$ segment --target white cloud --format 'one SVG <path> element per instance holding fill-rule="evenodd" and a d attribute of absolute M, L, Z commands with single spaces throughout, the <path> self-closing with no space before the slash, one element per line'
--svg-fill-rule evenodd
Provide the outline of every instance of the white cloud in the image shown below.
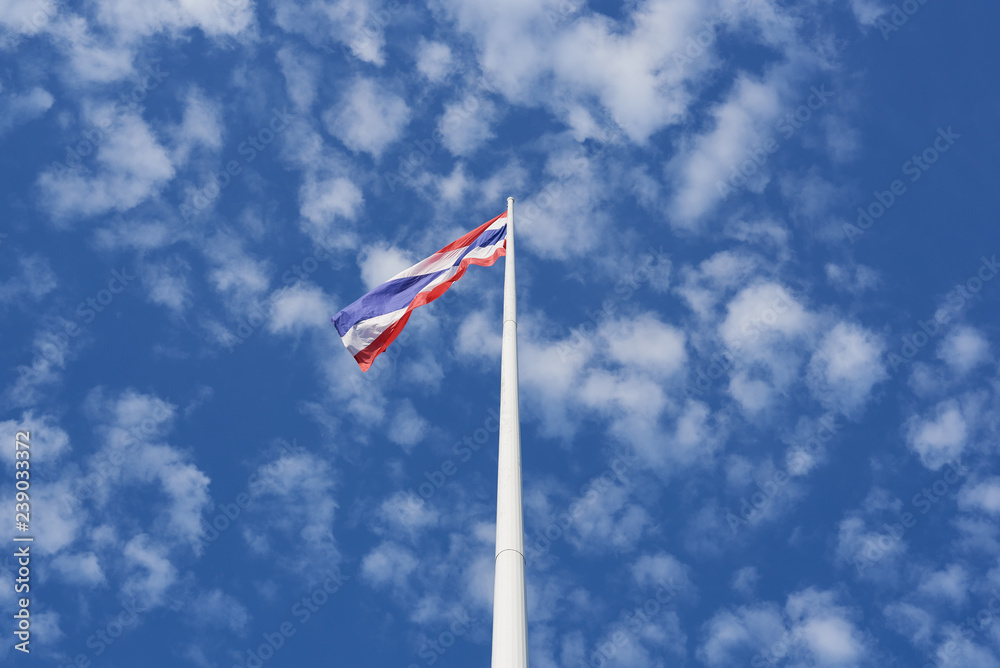
<path fill-rule="evenodd" d="M 199 626 L 224 629 L 237 633 L 243 632 L 249 620 L 249 615 L 245 606 L 232 596 L 219 589 L 214 589 L 207 592 L 200 593 L 191 603 L 189 607 L 191 614 L 190 620 Z"/>
<path fill-rule="evenodd" d="M 363 248 L 359 254 L 358 263 L 361 270 L 361 277 L 368 291 L 387 281 L 397 274 L 410 267 L 416 262 L 408 252 L 393 246 L 387 246 L 383 244 L 376 244 Z"/>
<path fill-rule="evenodd" d="M 538 419 L 539 428 L 547 435 L 570 439 L 585 419 L 608 419 L 608 432 L 614 441 L 630 445 L 645 463 L 665 473 L 700 462 L 711 456 L 719 441 L 716 424 L 706 404 L 691 400 L 678 402 L 675 395 L 681 386 L 683 362 L 686 356 L 682 332 L 660 321 L 654 313 L 638 313 L 619 321 L 606 320 L 598 329 L 581 329 L 560 340 L 540 341 L 537 334 L 529 334 L 519 348 L 523 403 L 522 414 Z M 639 346 L 637 351 L 626 344 L 613 346 L 607 341 L 620 335 Z M 652 352 L 648 341 L 641 341 L 645 335 L 663 348 Z M 544 335 L 546 324 L 537 322 L 534 326 Z"/>
<path fill-rule="evenodd" d="M 956 606 L 960 606 L 967 599 L 969 586 L 969 576 L 965 568 L 958 564 L 951 564 L 943 570 L 923 573 L 916 592 L 932 599 L 951 603 Z"/>
<path fill-rule="evenodd" d="M 750 378 L 746 372 L 736 372 L 730 379 L 728 389 L 729 393 L 746 413 L 751 415 L 767 408 L 771 405 L 774 393 L 771 386 L 762 380 Z"/>
<path fill-rule="evenodd" d="M 772 135 L 766 129 L 777 115 L 781 107 L 781 85 L 775 80 L 758 81 L 742 74 L 733 86 L 728 99 L 711 111 L 714 121 L 712 130 L 700 136 L 674 158 L 668 168 L 681 181 L 674 197 L 674 212 L 673 223 L 684 228 L 694 227 L 700 217 L 709 211 L 723 196 L 718 184 L 728 185 L 732 170 L 750 159 L 750 151 L 763 145 Z M 760 172 L 756 171 L 754 178 L 761 180 Z"/>
<path fill-rule="evenodd" d="M 529 174 L 523 162 L 516 157 L 512 157 L 496 166 L 492 173 L 477 184 L 478 195 L 487 201 L 495 201 L 502 200 L 511 193 L 527 188 L 530 182 Z M 523 224 L 519 218 L 518 224 L 523 230 Z"/>
<path fill-rule="evenodd" d="M 430 81 L 436 83 L 442 81 L 452 70 L 453 53 L 446 43 L 426 40 L 422 38 L 418 44 L 416 58 L 417 70 Z"/>
<path fill-rule="evenodd" d="M 935 621 L 934 616 L 925 610 L 910 603 L 904 602 L 890 603 L 884 608 L 883 613 L 892 628 L 908 638 L 918 647 L 926 647 L 931 639 L 935 628 Z"/>
<path fill-rule="evenodd" d="M 401 370 L 400 377 L 414 387 L 420 387 L 424 393 L 431 394 L 437 392 L 440 388 L 441 382 L 444 378 L 444 372 L 440 363 L 430 351 L 425 349 L 420 351 L 412 351 L 412 355 L 401 361 Z"/>
<path fill-rule="evenodd" d="M 289 97 L 297 108 L 307 111 L 311 109 L 317 95 L 317 86 L 321 71 L 321 64 L 319 58 L 289 45 L 278 50 L 277 59 L 285 79 L 286 89 Z"/>
<path fill-rule="evenodd" d="M 37 634 L 37 638 L 48 646 L 57 646 L 65 635 L 60 627 L 59 622 L 61 618 L 59 613 L 47 610 L 33 614 L 32 631 Z"/>
<path fill-rule="evenodd" d="M 90 167 L 85 159 L 82 165 L 62 171 L 51 169 L 42 172 L 37 181 L 43 195 L 42 206 L 59 221 L 76 216 L 92 216 L 114 210 L 121 212 L 130 209 L 159 192 L 175 173 L 170 157 L 151 129 L 138 114 L 126 113 L 116 118 L 114 127 L 99 145 Z M 99 112 L 98 117 L 105 117 Z"/>
<path fill-rule="evenodd" d="M 431 527 L 437 526 L 440 520 L 440 513 L 422 498 L 409 491 L 399 491 L 388 498 L 379 506 L 378 518 L 388 526 L 394 533 L 407 535 L 413 538 L 418 533 Z"/>
<path fill-rule="evenodd" d="M 612 22 L 595 15 L 584 14 L 553 29 L 546 15 L 560 10 L 557 6 L 540 3 L 500 7 L 482 3 L 449 2 L 445 5 L 455 17 L 460 29 L 470 34 L 479 42 L 481 67 L 512 101 L 543 100 L 539 93 L 548 85 L 550 105 L 564 116 L 566 99 L 596 97 L 611 115 L 620 117 L 623 125 L 637 140 L 643 140 L 657 127 L 678 113 L 680 89 L 669 86 L 680 78 L 668 60 L 671 50 L 681 44 L 697 14 L 696 7 L 685 2 L 669 6 L 657 3 L 643 3 L 630 16 L 631 30 L 616 35 Z M 501 29 L 508 38 L 501 40 L 493 39 L 490 35 Z"/>
<path fill-rule="evenodd" d="M 106 583 L 106 577 L 100 565 L 98 557 L 94 552 L 76 554 L 62 553 L 52 559 L 51 566 L 61 579 L 68 583 L 80 586 L 95 587 Z"/>
<path fill-rule="evenodd" d="M 733 356 L 736 371 L 751 370 L 754 380 L 768 383 L 775 390 L 786 390 L 798 377 L 805 344 L 817 327 L 817 316 L 807 310 L 778 283 L 758 281 L 741 291 L 730 300 L 726 307 L 726 316 L 717 329 L 729 354 Z M 743 396 L 745 388 L 742 381 L 737 381 L 732 388 L 738 396 Z"/>
<path fill-rule="evenodd" d="M 66 56 L 69 66 L 63 74 L 64 82 L 71 87 L 76 87 L 85 82 L 108 83 L 121 80 L 133 72 L 133 55 L 131 48 L 119 44 L 107 43 L 102 44 L 94 35 L 86 20 L 82 17 L 72 14 L 60 14 L 46 24 L 46 30 Z"/>
<path fill-rule="evenodd" d="M 798 223 L 817 227 L 817 237 L 840 240 L 841 229 L 834 226 L 822 227 L 830 218 L 829 212 L 840 206 L 847 197 L 844 186 L 839 186 L 820 175 L 817 169 L 813 168 L 802 172 L 785 173 L 779 180 L 779 188 L 791 212 L 791 217 Z M 792 127 L 779 121 L 781 128 L 786 131 Z"/>
<path fill-rule="evenodd" d="M 258 259 L 245 250 L 242 238 L 230 231 L 220 231 L 203 242 L 203 251 L 210 267 L 207 276 L 209 283 L 224 301 L 230 312 L 238 318 L 246 317 L 251 306 L 263 295 L 270 285 L 271 266 L 267 260 Z"/>
<path fill-rule="evenodd" d="M 581 156 L 577 147 L 550 152 L 546 164 L 544 181 L 540 184 L 525 183 L 521 184 L 502 183 L 503 191 L 500 195 L 509 194 L 511 188 L 530 186 L 537 189 L 520 203 L 515 213 L 518 227 L 518 241 L 542 258 L 565 259 L 582 256 L 590 258 L 602 241 L 602 232 L 612 225 L 604 206 L 607 193 L 607 176 L 599 159 Z M 509 179 L 517 176 L 512 168 L 505 173 L 502 169 L 498 175 Z M 575 221 L 572 226 L 565 221 Z"/>
<path fill-rule="evenodd" d="M 900 558 L 909 548 L 907 531 L 897 522 L 902 510 L 902 502 L 881 488 L 872 488 L 860 509 L 847 513 L 838 526 L 836 556 L 841 565 L 850 569 L 851 575 L 860 579 L 875 582 L 893 583 L 898 579 Z"/>
<path fill-rule="evenodd" d="M 123 392 L 116 398 L 107 398 L 103 388 L 98 387 L 91 391 L 86 400 L 86 407 L 94 416 L 105 421 L 105 426 L 112 431 L 115 444 L 126 440 L 129 435 L 140 429 L 145 436 L 152 437 L 163 436 L 173 419 L 175 406 L 152 395 L 140 393 L 130 389 Z"/>
<path fill-rule="evenodd" d="M 706 638 L 697 651 L 698 658 L 711 666 L 728 666 L 747 662 L 769 665 L 788 659 L 789 665 L 840 666 L 859 665 L 867 657 L 868 649 L 864 636 L 854 623 L 854 611 L 837 604 L 836 593 L 809 588 L 789 594 L 783 612 L 773 604 L 757 604 L 719 612 L 704 627 Z"/>
<path fill-rule="evenodd" d="M 58 280 L 47 257 L 31 254 L 17 256 L 18 273 L 12 277 L 0 283 L 0 305 L 15 303 L 20 303 L 25 300 L 37 301 L 55 289 L 58 285 Z"/>
<path fill-rule="evenodd" d="M 653 522 L 643 507 L 629 501 L 629 490 L 623 486 L 614 484 L 597 491 L 597 487 L 591 487 L 594 491 L 577 500 L 574 506 L 572 533 L 569 539 L 578 550 L 613 550 L 617 553 L 632 551 L 645 531 Z M 659 564 L 664 567 L 668 564 Z"/>
<path fill-rule="evenodd" d="M 919 456 L 924 466 L 932 470 L 938 470 L 947 463 L 958 459 L 962 454 L 967 444 L 968 434 L 968 426 L 958 402 L 954 399 L 938 403 L 933 412 L 933 416 L 924 419 L 914 415 L 907 423 L 907 443 Z"/>
<path fill-rule="evenodd" d="M 604 655 L 613 657 L 605 665 L 612 665 L 624 668 L 643 668 L 666 665 L 682 660 L 686 653 L 687 636 L 682 629 L 679 615 L 673 609 L 658 613 L 655 617 L 643 617 L 639 614 L 629 622 L 627 642 L 621 643 L 620 631 L 609 631 L 606 635 L 596 637 L 592 642 L 590 651 L 585 651 L 582 640 L 578 647 L 570 648 L 563 644 L 562 663 L 548 665 L 586 665 L 603 661 Z M 664 662 L 669 656 L 670 662 Z M 536 655 L 532 654 L 533 663 Z"/>
<path fill-rule="evenodd" d="M 971 509 L 977 509 L 991 515 L 1000 515 L 1000 477 L 993 476 L 979 482 L 967 484 L 963 487 L 959 496 L 959 505 L 964 508 Z"/>
<path fill-rule="evenodd" d="M 437 179 L 437 189 L 441 199 L 450 204 L 460 202 L 463 196 L 472 185 L 465 171 L 464 162 L 457 162 L 450 175 L 446 176 L 442 176 Z"/>
<path fill-rule="evenodd" d="M 2 84 L 0 87 L 0 136 L 21 124 L 28 122 L 42 115 L 52 106 L 54 99 L 50 93 L 41 87 L 35 87 L 23 93 L 7 93 L 2 90 Z"/>
<path fill-rule="evenodd" d="M 971 666 L 978 668 L 1000 668 L 1000 661 L 991 650 L 974 642 L 975 638 L 968 638 L 968 632 L 956 625 L 949 625 L 934 653 L 935 665 L 941 668 L 965 668 Z"/>
<path fill-rule="evenodd" d="M 447 0 L 442 6 L 461 32 L 468 34 L 478 46 L 478 64 L 495 89 L 515 104 L 545 106 L 572 129 L 578 141 L 598 125 L 588 119 L 599 119 L 603 127 L 619 127 L 635 143 L 644 143 L 659 129 L 680 121 L 706 75 L 718 66 L 715 42 L 724 34 L 745 30 L 749 40 L 786 52 L 786 58 L 800 68 L 811 59 L 796 50 L 795 20 L 771 4 L 736 3 L 666 2 L 648 0 L 633 4 L 619 21 L 583 6 L 560 4 L 558 0 L 500 5 L 494 3 Z M 683 56 L 692 39 L 709 36 L 704 55 L 692 57 Z"/>
<path fill-rule="evenodd" d="M 302 281 L 272 293 L 268 330 L 274 333 L 285 333 L 298 334 L 309 328 L 319 330 L 330 327 L 330 317 L 336 310 L 333 299 L 327 295 L 317 286 Z"/>
<path fill-rule="evenodd" d="M 642 418 L 654 421 L 665 407 L 667 402 L 663 388 L 652 379 L 645 378 L 637 374 L 617 373 L 595 368 L 584 377 L 577 389 L 580 402 L 589 409 L 612 413 L 620 409 L 633 418 Z"/>
<path fill-rule="evenodd" d="M 391 584 L 397 589 L 403 588 L 406 584 L 410 574 L 416 569 L 418 563 L 416 558 L 411 551 L 398 544 L 390 542 L 383 542 L 366 555 L 362 560 L 361 567 L 362 576 L 375 586 L 379 587 Z"/>
<path fill-rule="evenodd" d="M 144 477 L 152 475 L 158 477 L 165 493 L 171 501 L 165 512 L 167 521 L 167 535 L 181 542 L 193 545 L 203 535 L 202 514 L 209 507 L 210 497 L 208 491 L 210 479 L 194 465 L 183 461 L 183 456 L 169 446 L 150 446 L 142 450 L 136 463 L 139 475 Z"/>
<path fill-rule="evenodd" d="M 851 8 L 857 21 L 863 26 L 869 27 L 875 25 L 876 21 L 888 10 L 883 0 L 850 0 Z"/>
<path fill-rule="evenodd" d="M 32 411 L 26 411 L 17 419 L 0 421 L 0 433 L 14 434 L 19 431 L 25 431 L 29 432 L 31 443 L 34 447 L 31 452 L 31 461 L 44 466 L 54 464 L 71 450 L 69 435 L 59 424 L 55 416 L 48 413 L 36 414 Z M 10 458 L 5 464 L 9 469 L 14 470 L 14 459 Z"/>
<path fill-rule="evenodd" d="M 992 358 L 988 341 L 980 330 L 967 326 L 963 326 L 954 329 L 946 336 L 939 346 L 937 353 L 938 358 L 944 360 L 953 371 L 960 375 L 964 375 L 980 364 L 990 361 Z"/>
<path fill-rule="evenodd" d="M 825 139 L 832 161 L 840 163 L 847 163 L 855 159 L 860 155 L 863 144 L 861 133 L 854 127 L 853 120 L 848 118 L 846 114 L 840 114 L 832 110 L 820 119 L 819 123 L 825 132 Z"/>
<path fill-rule="evenodd" d="M 486 142 L 494 137 L 491 126 L 497 119 L 497 110 L 493 103 L 477 94 L 469 94 L 462 99 L 446 105 L 437 125 L 437 129 L 441 136 L 444 147 L 454 155 L 466 157 L 471 155 Z"/>
<path fill-rule="evenodd" d="M 943 365 L 918 362 L 913 362 L 907 383 L 914 393 L 923 398 L 939 396 L 944 389 L 948 387 L 951 374 L 945 373 L 946 369 Z"/>
<path fill-rule="evenodd" d="M 182 314 L 190 304 L 192 299 L 192 291 L 187 280 L 191 270 L 190 265 L 180 257 L 176 256 L 163 262 L 145 265 L 140 268 L 141 283 L 147 294 L 147 298 L 153 303 L 166 307 L 176 314 Z"/>
<path fill-rule="evenodd" d="M 593 354 L 594 344 L 586 339 L 578 346 L 574 346 L 568 340 L 549 344 L 528 340 L 519 343 L 519 379 L 522 395 L 522 415 L 536 415 L 542 435 L 570 438 L 580 425 L 573 415 L 574 406 L 571 398 L 577 390 L 582 370 Z"/>
<path fill-rule="evenodd" d="M 768 350 L 768 345 L 777 339 L 798 337 L 806 334 L 813 325 L 813 316 L 777 282 L 759 282 L 740 291 L 727 305 L 725 318 L 718 329 L 726 344 L 735 350 L 743 349 L 764 357 Z"/>
<path fill-rule="evenodd" d="M 662 378 L 670 377 L 683 369 L 687 359 L 685 347 L 686 338 L 684 333 L 675 327 L 661 322 L 651 314 L 647 313 L 641 315 L 604 323 L 599 330 L 606 344 L 608 356 L 621 365 L 645 370 L 652 375 Z"/>
<path fill-rule="evenodd" d="M 300 213 L 305 220 L 304 229 L 314 241 L 329 245 L 331 234 L 335 232 L 338 236 L 344 234 L 343 230 L 335 229 L 334 223 L 341 219 L 354 220 L 364 199 L 361 190 L 349 179 L 337 176 L 318 180 L 315 176 L 307 176 L 299 191 Z"/>
<path fill-rule="evenodd" d="M 72 507 L 66 500 L 73 499 L 78 488 L 72 484 L 73 478 L 61 478 L 48 483 L 33 482 L 31 489 L 31 510 L 34 521 L 32 525 L 33 536 L 36 540 L 34 549 L 41 554 L 54 555 L 69 547 L 81 536 L 90 518 L 90 513 L 85 509 Z M 4 498 L 13 504 L 13 492 L 10 497 Z"/>
<path fill-rule="evenodd" d="M 169 245 L 175 241 L 175 231 L 168 223 L 158 220 L 137 220 L 133 218 L 127 221 L 121 215 L 116 215 L 102 227 L 98 228 L 94 234 L 95 243 L 98 248 L 109 250 L 125 249 L 144 250 L 150 250 Z"/>
<path fill-rule="evenodd" d="M 757 584 L 760 578 L 760 574 L 755 566 L 746 566 L 736 571 L 733 575 L 731 582 L 731 587 L 736 591 L 748 597 L 752 596 L 755 592 Z"/>
<path fill-rule="evenodd" d="M 404 99 L 371 79 L 357 78 L 345 91 L 340 103 L 323 114 L 323 121 L 328 132 L 339 139 L 349 149 L 356 152 L 367 152 L 377 159 L 387 146 L 399 139 L 409 121 L 411 113 Z"/>
<path fill-rule="evenodd" d="M 502 341 L 502 330 L 497 326 L 496 317 L 483 311 L 474 311 L 465 318 L 459 326 L 456 337 L 455 346 L 457 353 L 462 356 L 498 361 L 499 359 Z"/>
<path fill-rule="evenodd" d="M 310 452 L 299 449 L 281 454 L 257 469 L 260 503 L 247 509 L 247 520 L 242 527 L 243 538 L 253 552 L 277 562 L 284 568 L 304 575 L 311 572 L 322 572 L 338 566 L 340 555 L 333 532 L 337 503 L 332 493 L 335 487 L 335 472 L 327 461 Z M 298 547 L 293 553 L 282 548 L 290 541 L 295 541 Z"/>
<path fill-rule="evenodd" d="M 102 436 L 102 447 L 88 461 L 88 484 L 93 490 L 83 498 L 91 498 L 97 507 L 103 509 L 115 500 L 118 486 L 147 487 L 155 482 L 166 501 L 154 503 L 152 525 L 147 528 L 156 537 L 157 547 L 152 552 L 164 551 L 169 547 L 182 547 L 196 551 L 203 532 L 202 515 L 210 506 L 209 479 L 190 459 L 187 453 L 162 442 L 176 414 L 176 407 L 153 395 L 140 393 L 130 389 L 111 397 L 106 396 L 102 388 L 95 388 L 86 400 L 87 411 L 100 422 L 98 429 Z"/>
<path fill-rule="evenodd" d="M 163 547 L 153 543 L 148 535 L 142 533 L 128 541 L 123 551 L 129 574 L 122 586 L 123 591 L 128 595 L 135 598 L 139 605 L 151 607 L 162 604 L 165 600 L 167 591 L 178 579 L 176 567 L 168 560 L 166 551 Z"/>
<path fill-rule="evenodd" d="M 401 446 L 406 452 L 410 452 L 414 446 L 424 439 L 429 429 L 429 423 L 422 416 L 418 414 L 411 401 L 405 398 L 394 412 L 389 426 L 387 436 L 393 442 Z"/>
<path fill-rule="evenodd" d="M 0 13 L 0 26 L 16 34 L 33 35 L 45 29 L 50 20 L 57 14 L 56 0 L 6 0 Z"/>
<path fill-rule="evenodd" d="M 386 62 L 383 51 L 385 44 L 384 27 L 398 17 L 398 7 L 391 12 L 383 9 L 379 3 L 373 3 L 366 0 L 287 0 L 275 5 L 274 12 L 275 22 L 285 31 L 302 34 L 316 46 L 326 46 L 335 41 L 340 43 L 360 60 L 380 66 Z"/>
<path fill-rule="evenodd" d="M 69 337 L 64 334 L 69 321 L 62 321 L 50 329 L 37 331 L 32 342 L 34 353 L 31 364 L 17 366 L 17 379 L 7 387 L 3 398 L 14 407 L 32 406 L 40 400 L 45 389 L 59 382 L 62 378 L 62 370 L 66 368 L 66 363 L 71 354 Z"/>
<path fill-rule="evenodd" d="M 858 264 L 852 266 L 829 263 L 825 266 L 825 272 L 828 280 L 837 288 L 855 295 L 860 295 L 879 286 L 882 281 L 877 271 L 867 266 Z"/>
<path fill-rule="evenodd" d="M 703 627 L 704 640 L 697 649 L 696 655 L 698 659 L 711 667 L 722 666 L 732 666 L 742 662 L 751 649 L 776 644 L 785 633 L 785 625 L 778 608 L 772 604 L 763 604 L 751 608 L 742 607 L 732 611 L 726 610 L 716 613 Z"/>
<path fill-rule="evenodd" d="M 881 358 L 886 346 L 880 337 L 854 323 L 839 322 L 823 337 L 809 364 L 808 380 L 812 393 L 826 408 L 850 415 L 857 414 L 868 398 L 874 385 L 889 377 Z"/>
<path fill-rule="evenodd" d="M 708 317 L 718 302 L 728 291 L 744 284 L 761 263 L 757 257 L 744 252 L 727 250 L 716 253 L 695 267 L 686 266 L 682 270 L 682 284 L 675 290 L 688 304 L 691 309 L 702 318 Z"/>
<path fill-rule="evenodd" d="M 804 624 L 802 631 L 807 644 L 820 665 L 855 665 L 862 652 L 859 632 L 848 621 L 835 617 L 821 619 L 811 619 Z"/>
<path fill-rule="evenodd" d="M 243 2 L 230 2 L 226 0 L 210 0 L 194 3 L 183 0 L 160 0 L 139 7 L 125 0 L 101 0 L 98 4 L 98 20 L 113 31 L 122 40 L 132 42 L 159 32 L 177 33 L 192 28 L 199 28 L 209 37 L 235 37 L 252 28 L 254 21 L 254 3 L 249 1 Z"/>
<path fill-rule="evenodd" d="M 176 146 L 172 158 L 176 165 L 186 162 L 191 151 L 199 146 L 218 151 L 222 146 L 223 127 L 221 106 L 207 97 L 200 89 L 193 87 L 187 93 L 184 101 L 185 105 L 181 124 L 172 131 Z"/>
<path fill-rule="evenodd" d="M 674 556 L 664 552 L 642 555 L 632 566 L 632 574 L 635 581 L 643 590 L 653 589 L 662 585 L 669 585 L 688 594 L 692 594 L 694 586 L 690 579 L 690 568 L 681 562 Z"/>

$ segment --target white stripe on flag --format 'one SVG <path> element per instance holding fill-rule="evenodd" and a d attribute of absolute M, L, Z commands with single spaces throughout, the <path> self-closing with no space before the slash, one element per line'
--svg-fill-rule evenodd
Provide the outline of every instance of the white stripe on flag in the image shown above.
<path fill-rule="evenodd" d="M 406 277 L 429 274 L 446 269 L 454 264 L 454 263 L 466 249 L 466 247 L 461 247 L 445 253 L 440 253 L 433 255 L 392 277 L 388 280 L 390 281 Z"/>
<path fill-rule="evenodd" d="M 363 320 L 355 325 L 341 338 L 352 356 L 365 349 L 386 329 L 405 314 L 410 305 L 403 308 L 389 313 Z"/>

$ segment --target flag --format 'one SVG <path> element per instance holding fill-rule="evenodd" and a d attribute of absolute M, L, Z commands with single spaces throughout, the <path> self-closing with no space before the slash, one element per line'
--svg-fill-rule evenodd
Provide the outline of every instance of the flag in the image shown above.
<path fill-rule="evenodd" d="M 376 357 L 384 351 L 401 332 L 413 310 L 438 298 L 465 273 L 470 264 L 489 266 L 506 253 L 507 212 L 504 212 L 441 249 L 433 255 L 405 270 L 377 287 L 334 315 L 332 320 L 345 346 L 357 361 L 362 371 L 367 371 Z"/>

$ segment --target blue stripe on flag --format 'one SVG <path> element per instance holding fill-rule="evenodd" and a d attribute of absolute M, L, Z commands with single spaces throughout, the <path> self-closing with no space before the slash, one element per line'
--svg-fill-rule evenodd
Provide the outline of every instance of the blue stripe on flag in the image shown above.
<path fill-rule="evenodd" d="M 389 281 L 378 286 L 336 314 L 333 321 L 338 332 L 342 338 L 354 325 L 364 320 L 386 314 L 406 307 L 426 285 L 448 269 L 428 274 L 406 277 Z"/>
<path fill-rule="evenodd" d="M 448 269 L 437 272 L 391 280 L 378 286 L 336 314 L 332 320 L 341 338 L 356 324 L 365 320 L 392 312 L 403 308 L 409 304 L 423 288 Z M 496 244 L 506 236 L 506 225 L 497 229 L 484 231 L 474 243 L 469 245 L 451 266 L 457 266 L 472 250 Z"/>
<path fill-rule="evenodd" d="M 470 252 L 479 248 L 492 246 L 496 244 L 505 237 L 506 229 L 506 225 L 495 230 L 486 230 L 480 236 L 475 243 L 469 245 L 465 250 L 455 261 L 452 266 L 458 266 Z"/>

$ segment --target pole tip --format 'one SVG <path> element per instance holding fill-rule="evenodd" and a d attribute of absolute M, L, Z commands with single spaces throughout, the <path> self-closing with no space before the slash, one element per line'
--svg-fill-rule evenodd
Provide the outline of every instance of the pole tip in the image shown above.
<path fill-rule="evenodd" d="M 507 199 L 508 202 L 512 202 L 514 201 L 514 197 L 513 196 L 509 196 Z"/>

